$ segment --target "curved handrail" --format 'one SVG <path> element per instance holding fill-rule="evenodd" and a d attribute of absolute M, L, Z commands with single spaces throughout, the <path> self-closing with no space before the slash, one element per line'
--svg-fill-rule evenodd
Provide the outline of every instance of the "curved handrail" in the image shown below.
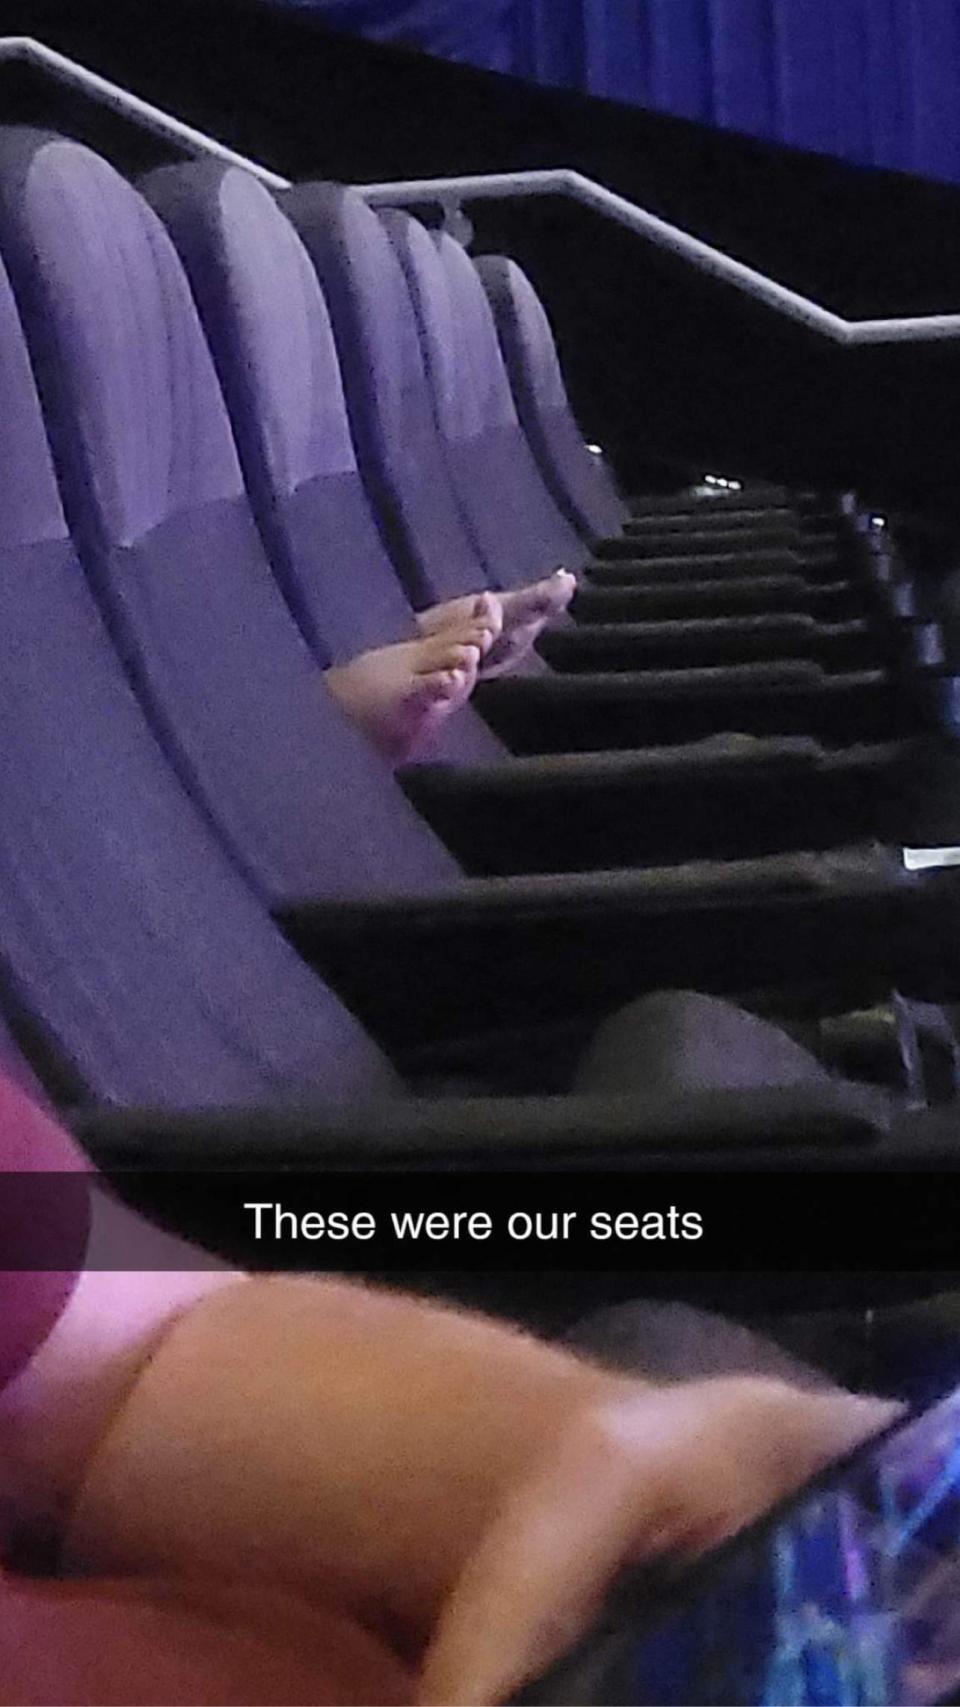
<path fill-rule="evenodd" d="M 271 187 L 281 189 L 290 187 L 289 181 L 118 85 L 30 37 L 0 37 L 0 60 L 20 60 L 35 64 L 50 73 L 56 80 L 73 86 L 135 123 L 193 153 L 212 155 L 250 171 Z"/>
<path fill-rule="evenodd" d="M 960 336 L 960 313 L 857 320 L 844 318 L 640 207 L 573 169 L 560 169 L 414 180 L 355 186 L 371 205 L 405 205 L 433 202 L 455 213 L 465 202 L 547 195 L 563 195 L 598 212 L 690 262 L 698 270 L 721 279 L 785 315 L 844 345 L 940 340 Z"/>
<path fill-rule="evenodd" d="M 724 281 L 766 306 L 843 346 L 941 341 L 960 337 L 960 313 L 856 320 L 844 318 L 620 196 L 573 169 L 558 169 L 423 179 L 353 186 L 370 204 L 399 206 L 426 202 L 438 204 L 453 215 L 471 201 L 550 195 L 567 196 L 691 263 L 698 271 Z M 289 188 L 289 180 L 29 36 L 0 38 L 0 59 L 20 59 L 34 64 L 189 153 L 211 155 L 245 169 L 274 189 Z"/>

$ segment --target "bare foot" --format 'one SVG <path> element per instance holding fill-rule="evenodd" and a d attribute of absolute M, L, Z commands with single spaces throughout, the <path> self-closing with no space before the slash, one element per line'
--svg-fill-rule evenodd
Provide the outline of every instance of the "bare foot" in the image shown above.
<path fill-rule="evenodd" d="M 503 613 L 503 630 L 482 661 L 481 676 L 485 679 L 492 679 L 514 668 L 531 650 L 547 623 L 566 611 L 576 589 L 576 577 L 565 568 L 558 568 L 549 576 L 527 586 L 498 594 Z"/>
<path fill-rule="evenodd" d="M 451 629 L 459 630 L 466 626 L 477 626 L 488 635 L 487 651 L 499 637 L 505 624 L 501 596 L 492 592 L 483 592 L 478 594 L 454 599 L 436 605 L 417 614 L 416 621 L 421 636 L 432 636 Z"/>
<path fill-rule="evenodd" d="M 401 764 L 423 754 L 436 739 L 446 719 L 468 700 L 475 684 L 484 645 L 480 631 L 465 625 L 461 632 L 445 630 L 436 635 L 371 651 L 326 672 L 325 679 L 336 699 L 394 764 Z"/>

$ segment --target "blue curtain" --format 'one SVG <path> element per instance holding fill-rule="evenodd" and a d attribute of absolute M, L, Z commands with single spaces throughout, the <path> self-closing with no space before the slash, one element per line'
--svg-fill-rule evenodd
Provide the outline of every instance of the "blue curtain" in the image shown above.
<path fill-rule="evenodd" d="M 310 4 L 333 25 L 378 39 L 409 42 L 441 56 L 510 71 L 536 81 L 608 96 L 863 163 L 904 169 L 960 182 L 960 0 L 285 0 L 289 4 Z"/>

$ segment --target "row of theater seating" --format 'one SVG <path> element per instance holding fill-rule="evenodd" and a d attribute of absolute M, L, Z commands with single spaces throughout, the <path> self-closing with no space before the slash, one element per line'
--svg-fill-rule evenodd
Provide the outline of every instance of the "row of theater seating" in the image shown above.
<path fill-rule="evenodd" d="M 904 1106 L 952 1093 L 956 1050 L 946 1010 L 960 981 L 951 877 L 904 870 L 902 844 L 950 840 L 953 758 L 945 627 L 926 615 L 885 534 L 839 500 L 764 488 L 624 503 L 571 416 L 546 315 L 528 280 L 506 259 L 479 260 L 401 213 L 375 214 L 354 191 L 307 184 L 276 198 L 250 175 L 214 160 L 160 170 L 135 188 L 84 147 L 44 133 L 0 132 L 0 706 L 0 949 L 10 1027 L 101 1158 L 320 1161 L 632 1161 L 681 1152 L 884 1155 L 918 1139 Z M 327 691 L 325 670 L 415 634 L 414 613 L 443 600 L 531 583 L 559 562 L 578 572 L 576 599 L 517 673 L 486 683 L 446 726 L 436 755 L 395 773 Z"/>

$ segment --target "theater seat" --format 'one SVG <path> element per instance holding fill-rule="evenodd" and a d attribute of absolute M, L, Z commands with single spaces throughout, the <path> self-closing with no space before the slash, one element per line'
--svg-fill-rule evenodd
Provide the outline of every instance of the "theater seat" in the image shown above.
<path fill-rule="evenodd" d="M 323 301 L 305 269 L 305 255 L 263 186 L 233 168 L 209 162 L 159 170 L 140 186 L 167 223 L 185 261 L 220 373 L 261 527 L 289 599 L 316 647 L 323 627 L 343 633 L 343 613 L 356 587 L 358 558 L 368 565 L 362 637 L 354 625 L 345 642 L 349 648 L 400 637 L 402 619 L 395 611 L 397 592 L 389 587 L 390 566 L 359 487 L 346 423 L 338 421 L 323 444 L 300 450 L 316 477 L 308 496 L 303 479 L 294 501 L 289 466 L 279 466 L 282 438 L 290 420 L 305 420 L 303 395 L 278 400 L 278 387 L 323 383 L 328 413 L 342 406 L 342 385 Z M 596 626 L 583 640 L 596 668 L 610 657 L 618 668 L 630 667 L 631 629 L 614 629 L 603 654 L 604 636 Z M 322 556 L 326 621 L 311 608 L 320 568 L 296 568 L 298 555 Z M 293 327 L 309 329 L 315 347 L 290 354 Z M 645 632 L 638 635 L 636 664 L 651 664 Z M 391 618 L 374 632 L 369 620 L 390 608 Z M 355 538 L 357 548 L 351 565 L 344 561 L 346 540 Z M 260 374 L 260 396 L 254 397 L 251 366 Z M 268 290 L 261 256 L 271 253 Z M 334 479 L 329 459 L 341 461 Z M 791 632 L 804 635 L 802 622 Z"/>
<path fill-rule="evenodd" d="M 569 404 L 557 349 L 545 308 L 525 273 L 515 262 L 503 256 L 482 255 L 474 263 L 489 300 L 519 420 L 549 491 L 571 525 L 586 539 L 596 539 L 621 532 L 630 514 L 620 495 L 602 456 L 589 450 Z M 698 507 L 705 515 L 704 526 L 713 522 L 708 503 Z"/>
<path fill-rule="evenodd" d="M 107 165 L 73 144 L 8 131 L 2 138 L 0 243 L 10 258 L 44 393 L 71 524 L 123 656 L 180 774 L 213 818 L 233 855 L 273 905 L 378 886 L 422 841 L 419 882 L 441 878 L 451 867 L 442 847 L 407 806 L 385 767 L 335 706 L 271 576 L 249 511 L 223 402 L 182 272 L 159 220 Z M 561 830 L 574 794 L 592 793 L 609 861 L 643 852 L 634 827 L 642 819 L 610 810 L 610 783 L 619 809 L 630 772 L 581 764 L 544 772 L 530 810 L 532 842 L 525 846 L 515 827 L 499 818 L 487 776 L 471 815 L 501 826 L 502 869 L 564 868 Z M 346 773 L 355 789 L 370 794 L 338 851 L 325 840 Z M 462 785 L 454 796 L 461 843 L 469 847 L 471 806 Z M 535 766 L 505 778 L 501 800 L 510 801 Z M 643 786 L 650 767 L 640 754 L 633 771 L 634 790 Z M 354 838 L 365 852 L 346 852 Z"/>
<path fill-rule="evenodd" d="M 430 237 L 418 222 L 402 212 L 385 212 L 380 216 L 404 271 L 416 312 L 439 428 L 460 502 L 484 543 L 485 554 L 499 575 L 516 574 L 515 552 L 561 551 L 569 527 L 544 482 L 518 418 L 489 303 L 468 253 L 445 232 Z M 823 555 L 807 552 L 805 538 L 789 517 L 777 527 L 713 536 L 709 530 L 647 534 L 635 539 L 622 535 L 600 542 L 601 555 L 619 559 L 615 567 L 594 561 L 587 563 L 590 577 L 602 584 L 615 575 L 620 585 L 664 578 L 694 580 L 705 574 L 735 580 L 766 572 L 838 579 L 833 550 Z"/>
<path fill-rule="evenodd" d="M 281 197 L 314 260 L 330 307 L 361 471 L 391 537 L 395 563 L 414 562 L 434 576 L 435 597 L 467 591 L 467 582 L 439 584 L 454 561 L 444 545 L 467 488 L 465 459 L 476 457 L 477 493 L 469 538 L 475 539 L 478 512 L 494 518 L 489 523 L 484 561 L 495 543 L 502 555 L 494 570 L 498 584 L 524 579 L 539 554 L 528 524 L 513 559 L 508 542 L 524 513 L 523 494 L 508 482 L 509 463 L 499 430 L 466 433 L 456 490 L 447 475 L 446 446 L 436 428 L 429 385 L 402 276 L 379 221 L 356 195 L 325 185 L 306 185 Z M 481 707 L 507 741 L 525 740 L 525 749 L 623 745 L 640 718 L 652 741 L 693 739 L 732 726 L 759 734 L 815 732 L 829 739 L 855 714 L 859 730 L 883 738 L 918 724 L 878 673 L 826 681 L 815 663 L 809 659 L 800 665 L 777 665 L 678 681 L 669 673 L 600 686 L 585 672 L 576 685 L 576 702 L 569 684 L 546 679 L 533 686 L 517 680 L 485 687 Z M 666 615 L 686 593 L 700 614 L 718 586 L 699 583 L 688 588 L 657 585 L 588 587 L 579 593 L 575 608 L 618 619 L 640 613 Z M 736 603 L 745 595 L 747 608 L 766 610 L 782 582 L 759 578 L 736 583 Z M 457 350 L 473 350 L 470 321 L 460 316 Z M 809 602 L 835 597 L 830 588 L 817 587 L 802 596 Z M 448 336 L 438 335 L 438 346 L 453 351 L 452 321 Z M 498 483 L 481 442 L 497 459 Z M 462 391 L 472 396 L 475 361 Z M 787 604 L 799 577 L 788 576 Z M 451 423 L 471 406 L 451 409 Z M 459 378 L 451 353 L 451 384 Z M 462 520 L 459 539 L 468 543 Z M 430 297 L 440 302 L 441 286 Z"/>
<path fill-rule="evenodd" d="M 581 1153 L 585 1142 L 622 1161 L 693 1136 L 733 1146 L 771 1135 L 874 1144 L 888 1117 L 806 1057 L 749 1015 L 743 1017 L 744 1058 L 752 1054 L 759 1091 L 742 1091 L 742 1066 L 729 1090 L 729 1063 L 717 1059 L 718 1088 L 706 1095 L 697 1058 L 698 1087 L 684 1110 L 685 1043 L 679 1036 L 672 1098 L 598 1093 L 596 1061 L 590 1068 L 590 1091 L 572 1097 L 468 1099 L 411 1098 L 396 1068 L 360 1024 L 289 947 L 168 766 L 121 669 L 71 546 L 48 454 L 34 386 L 5 275 L 0 272 L 0 354 L 4 403 L 0 418 L 0 690 L 5 734 L 0 761 L 0 944 L 6 992 L 48 1078 L 70 1097 L 114 1109 L 103 1153 L 136 1161 L 279 1159 L 456 1157 L 462 1147 L 474 1155 Z M 149 495 L 150 449 L 138 433 L 144 499 Z M 96 1147 L 97 1117 L 89 1112 L 81 1124 Z M 169 474 L 169 436 L 153 442 Z M 634 1011 L 638 1039 L 647 1024 L 642 1004 Z M 662 1031 L 663 999 L 657 998 L 651 1020 Z M 685 1012 L 702 998 L 670 997 Z M 495 1051 L 487 1050 L 487 1074 L 496 1078 Z M 418 992 L 414 976 L 406 995 L 411 1012 Z M 184 576 L 203 568 L 195 558 L 184 562 Z M 82 242 L 84 226 L 71 223 L 70 238 Z M 168 403 L 186 409 L 189 391 Z"/>
<path fill-rule="evenodd" d="M 474 985 L 459 975 L 469 952 L 474 978 L 499 991 L 499 970 L 508 955 L 517 1012 L 543 1005 L 545 987 L 565 1012 L 607 1009 L 622 997 L 669 982 L 731 990 L 838 969 L 837 995 L 906 966 L 926 989 L 928 955 L 944 952 L 927 928 L 926 890 L 883 851 L 690 866 L 497 883 L 463 883 L 448 851 L 404 799 L 388 770 L 334 706 L 269 572 L 246 502 L 224 407 L 182 270 L 157 218 L 106 164 L 73 143 L 9 131 L 0 140 L 0 245 L 8 254 L 42 385 L 71 523 L 120 649 L 170 758 L 239 863 L 309 954 L 348 973 L 357 961 L 356 931 L 364 932 L 366 1000 L 380 1000 L 399 943 L 430 969 L 422 984 L 438 1019 L 476 1005 Z M 481 871 L 550 870 L 567 862 L 594 865 L 649 855 L 657 798 L 657 756 L 644 754 L 533 767 L 507 775 L 422 766 L 407 782 L 459 857 Z M 577 968 L 575 988 L 551 975 L 560 940 L 562 961 Z M 818 760 L 804 748 L 789 762 Z"/>
<path fill-rule="evenodd" d="M 474 263 L 490 304 L 519 420 L 543 478 L 553 498 L 572 526 L 590 543 L 627 532 L 639 543 L 655 537 L 670 538 L 688 550 L 691 538 L 710 539 L 715 546 L 728 535 L 732 546 L 742 548 L 744 538 L 773 523 L 787 536 L 808 536 L 811 522 L 822 535 L 825 523 L 837 521 L 836 506 L 811 513 L 809 503 L 795 503 L 790 492 L 773 490 L 762 503 L 755 494 L 746 496 L 715 488 L 713 497 L 648 500 L 646 516 L 633 515 L 618 491 L 603 457 L 588 447 L 571 408 L 551 326 L 543 304 L 525 272 L 512 260 L 504 256 L 480 255 Z"/>
<path fill-rule="evenodd" d="M 381 215 L 401 258 L 419 317 L 429 372 L 441 376 L 444 354 L 465 389 L 476 398 L 477 421 L 468 438 L 460 431 L 456 457 L 473 475 L 464 486 L 464 505 L 471 491 L 484 510 L 491 533 L 490 559 L 500 567 L 506 562 L 511 531 L 503 523 L 504 501 L 494 504 L 492 493 L 511 492 L 517 512 L 527 517 L 527 529 L 546 534 L 547 518 L 539 519 L 543 493 L 547 490 L 516 411 L 490 305 L 471 259 L 453 238 L 441 232 L 431 241 L 420 225 L 403 213 Z M 840 556 L 836 526 L 825 536 L 808 536 L 788 516 L 777 531 L 692 530 L 606 539 L 597 548 L 606 561 L 589 564 L 590 584 L 624 587 L 711 579 L 739 583 L 780 571 L 808 582 L 811 595 L 843 580 L 848 571 Z M 446 340 L 429 329 L 439 318 L 440 275 L 445 276 L 456 335 Z M 465 384 L 469 373 L 485 375 L 485 384 Z M 451 441 L 457 423 L 451 421 L 444 440 Z"/>
<path fill-rule="evenodd" d="M 160 169 L 141 186 L 168 226 L 184 261 L 230 412 L 252 505 L 275 573 L 320 663 L 340 663 L 368 647 L 392 643 L 413 633 L 411 609 L 400 590 L 356 469 L 335 348 L 317 278 L 295 232 L 262 185 L 237 169 L 211 161 Z M 453 762 L 506 760 L 507 752 L 471 712 L 455 720 L 445 733 L 439 756 Z M 728 754 L 725 785 L 721 753 L 714 753 L 714 788 L 738 787 L 728 773 L 735 760 L 743 787 L 765 788 L 776 770 L 777 750 L 772 743 L 760 752 L 741 744 Z M 663 791 L 669 770 L 660 757 L 655 778 L 648 764 L 644 786 L 659 789 L 658 805 L 647 821 L 664 829 L 660 847 L 702 852 L 693 823 L 676 835 Z M 835 818 L 834 840 L 852 823 L 878 822 L 853 814 L 858 778 L 879 776 L 877 755 L 849 758 L 850 811 Z M 701 822 L 708 754 L 702 753 L 696 771 L 685 758 L 673 767 L 677 797 L 698 788 L 696 820 Z M 791 821 L 772 799 L 766 819 L 780 846 L 791 846 Z M 834 759 L 829 793 L 835 803 L 844 761 Z M 740 850 L 750 847 L 742 814 L 737 833 Z M 515 767 L 502 778 L 515 795 L 519 780 Z M 712 839 L 709 851 L 734 851 L 734 844 Z M 809 766 L 806 780 L 812 791 L 825 782 L 822 769 L 819 782 Z M 528 749 L 519 715 L 513 737 Z M 570 732 L 574 746 L 584 737 L 576 726 Z M 754 756 L 749 777 L 743 772 L 750 753 Z"/>
<path fill-rule="evenodd" d="M 290 603 L 321 661 L 338 661 L 369 645 L 386 644 L 410 632 L 410 611 L 402 596 L 359 478 L 345 411 L 342 382 L 323 297 L 298 239 L 264 187 L 235 168 L 209 160 L 154 172 L 139 186 L 166 222 L 188 271 L 227 400 L 258 522 Z M 565 632 L 564 662 L 576 662 L 577 641 L 594 667 L 657 666 L 643 631 L 637 635 L 637 657 L 630 659 L 630 627 L 607 633 L 595 624 L 588 634 Z M 805 653 L 806 623 L 794 620 L 797 656 Z M 323 417 L 308 398 L 323 395 Z M 301 427 L 301 443 L 288 442 Z"/>
<path fill-rule="evenodd" d="M 463 510 L 463 491 L 454 489 L 434 414 L 434 407 L 414 310 L 401 267 L 380 220 L 355 193 L 325 184 L 308 184 L 283 193 L 278 199 L 302 238 L 320 278 L 336 338 L 352 431 L 362 476 L 389 541 L 393 560 L 416 604 L 461 595 L 482 583 L 510 586 L 551 568 L 563 551 L 573 569 L 587 562 L 587 550 L 571 529 L 561 525 L 532 552 L 529 533 L 505 564 L 488 560 L 490 540 L 477 534 L 477 516 Z M 595 589 L 580 604 L 608 601 L 599 614 L 618 621 L 646 612 L 651 600 L 664 599 L 664 589 Z M 787 599 L 808 597 L 797 575 L 777 577 L 776 588 Z"/>
<path fill-rule="evenodd" d="M 780 746 L 773 751 L 739 747 L 724 757 L 711 750 L 687 755 L 671 771 L 658 754 L 637 753 L 632 759 L 607 763 L 565 760 L 553 766 L 515 765 L 502 774 L 489 769 L 477 774 L 477 804 L 469 810 L 460 788 L 449 805 L 448 816 L 456 816 L 460 852 L 470 865 L 470 826 L 482 813 L 484 854 L 479 869 L 489 869 L 489 860 L 494 858 L 494 869 L 535 869 L 544 865 L 597 864 L 616 856 L 620 846 L 624 860 L 729 850 L 723 838 L 734 830 L 741 847 L 749 847 L 743 836 L 745 821 L 740 804 L 744 789 L 754 791 L 760 776 L 766 780 L 778 757 L 788 764 L 787 792 L 793 796 L 797 760 L 802 762 L 810 781 L 820 765 L 830 799 L 834 799 L 844 764 L 823 757 L 823 767 L 816 750 Z M 323 385 L 316 392 L 289 387 L 290 373 L 299 381 L 299 365 L 332 353 L 318 341 L 327 324 L 321 322 L 314 352 L 297 352 L 295 364 L 276 364 L 270 360 L 256 360 L 264 351 L 255 341 L 237 353 L 237 374 L 246 387 L 256 386 L 256 409 L 246 412 L 246 434 L 241 433 L 248 475 L 276 567 L 291 570 L 284 583 L 289 598 L 307 618 L 307 631 L 316 645 L 321 620 L 336 644 L 332 654 L 343 658 L 363 646 L 394 639 L 407 604 L 391 608 L 388 597 L 398 592 L 355 479 L 347 470 L 331 475 L 324 470 L 343 455 L 343 427 L 330 405 L 338 369 L 323 370 Z M 217 805 L 217 814 L 227 833 L 243 818 L 243 860 L 250 860 L 271 894 L 302 894 L 311 892 L 311 835 L 304 833 L 302 806 L 278 817 L 272 807 L 278 785 L 271 777 L 293 748 L 286 740 L 282 756 L 274 752 L 262 730 L 247 753 L 260 754 L 263 793 L 270 809 L 244 801 Z M 106 425 L 94 451 L 76 443 L 75 410 L 67 397 L 60 426 L 65 470 L 77 463 L 74 484 L 81 523 L 98 563 L 101 550 L 113 551 L 122 541 L 109 542 L 114 523 L 98 511 L 84 523 L 85 508 L 97 503 L 96 491 L 119 478 L 118 470 L 132 447 L 132 440 Z M 179 591 L 179 569 L 174 564 L 168 574 L 178 578 L 170 587 L 158 569 L 149 611 L 137 621 L 159 621 L 157 581 L 175 606 L 166 619 L 168 624 L 179 623 L 179 644 L 189 648 L 198 682 L 195 695 L 203 701 L 208 681 L 208 645 L 201 631 L 214 620 L 214 608 L 201 588 L 195 594 L 203 599 L 203 609 L 183 624 L 183 597 Z M 278 676 L 307 679 L 301 649 L 280 631 L 285 626 L 277 599 L 260 590 L 260 602 L 248 607 L 249 623 L 241 623 L 236 644 L 242 649 L 256 633 L 278 650 L 277 657 L 287 662 Z M 195 402 L 191 419 L 197 433 L 194 462 L 211 463 L 205 447 L 210 434 L 216 459 L 225 429 L 218 399 L 205 414 L 195 404 L 212 382 L 202 351 L 198 371 L 193 378 Z M 467 713 L 454 726 L 448 755 L 461 761 L 494 760 L 503 754 L 493 735 Z M 194 705 L 166 705 L 166 694 L 179 690 L 179 685 L 166 680 L 152 690 L 166 729 L 172 729 L 190 758 L 191 743 L 200 743 L 201 736 L 183 734 L 183 726 L 197 715 Z M 729 801 L 722 818 L 704 819 L 715 826 L 709 841 L 700 845 L 683 830 L 683 802 L 696 792 L 699 822 L 705 798 L 718 797 Z M 490 844 L 490 823 L 498 823 L 507 804 L 511 807 L 512 833 L 506 855 L 500 854 L 499 865 Z M 274 723 L 280 728 L 295 712 L 291 701 L 284 707 L 282 685 L 269 687 L 248 714 L 259 718 L 267 699 L 278 705 Z M 92 341 L 105 330 L 95 297 L 84 297 L 70 312 L 68 327 L 85 317 L 90 320 Z M 217 588 L 231 612 L 231 632 L 237 629 L 237 615 L 252 596 L 248 578 L 226 593 L 218 580 Z M 260 197 L 281 232 L 297 243 L 288 227 L 264 192 L 243 174 L 232 172 L 231 183 Z M 590 789 L 596 811 L 593 822 L 578 820 L 576 848 L 571 841 L 571 803 L 584 800 L 584 789 Z M 852 775 L 871 785 L 878 772 L 878 754 L 861 754 L 852 760 Z M 626 839 L 618 828 L 616 810 L 630 800 L 630 787 L 650 808 L 641 818 L 635 813 L 625 814 Z M 62 364 L 51 377 L 50 400 L 57 399 L 62 370 L 72 370 L 78 357 L 67 335 Z M 783 813 L 773 813 L 768 822 L 776 840 L 762 842 L 765 851 L 771 845 L 789 845 L 789 827 Z M 262 666 L 255 656 L 248 664 L 233 666 L 243 694 Z M 318 744 L 318 705 L 307 703 L 306 744 Z M 224 544 L 223 586 L 237 575 L 236 550 Z M 518 833 L 518 791 L 521 787 L 532 790 L 526 811 L 526 834 Z M 84 457 L 96 456 L 107 471 L 97 481 L 87 480 Z M 318 426 L 311 414 L 311 397 L 325 395 L 326 416 Z M 293 324 L 302 305 L 297 298 L 284 300 L 284 324 Z M 275 299 L 284 274 L 277 262 L 270 275 L 270 300 Z M 97 584 L 111 586 L 111 576 L 121 573 L 123 555 L 108 575 L 97 572 Z M 291 469 L 316 468 L 316 479 L 296 482 Z M 160 655 L 169 654 L 173 642 L 168 631 L 156 639 Z M 208 735 L 199 758 L 209 767 L 213 739 Z M 191 762 L 191 781 L 207 776 L 200 761 Z M 309 431 L 298 441 L 294 429 L 295 420 L 306 420 Z M 261 435 L 260 474 L 256 465 L 256 445 L 263 421 L 269 429 Z M 26 300 L 31 296 L 33 272 L 28 267 L 24 277 Z M 256 316 L 256 299 L 246 303 L 246 324 Z M 220 750 L 231 736 L 231 728 L 216 732 Z M 429 799 L 437 799 L 436 777 L 430 775 Z M 120 349 L 123 334 L 118 323 L 113 346 Z M 287 389 L 269 389 L 281 376 Z M 154 416 L 159 420 L 164 405 L 160 396 Z M 167 318 L 173 314 L 173 296 L 166 305 Z M 322 544 L 330 552 L 331 563 L 319 549 Z M 317 287 L 312 270 L 305 282 Z M 756 806 L 752 818 L 760 829 L 759 815 Z M 354 631 L 346 625 L 350 618 L 358 623 Z M 231 762 L 235 771 L 240 760 L 235 755 Z M 290 818 L 290 832 L 284 830 L 285 818 Z M 190 327 L 184 335 L 190 349 Z M 140 357 L 142 344 L 130 359 Z M 124 620 L 134 621 L 127 608 Z M 143 324 L 150 320 L 145 306 Z M 323 573 L 323 585 L 315 578 Z M 300 765 L 306 771 L 306 755 Z M 296 847 L 289 847 L 296 834 Z M 166 494 L 156 502 L 167 502 Z"/>

